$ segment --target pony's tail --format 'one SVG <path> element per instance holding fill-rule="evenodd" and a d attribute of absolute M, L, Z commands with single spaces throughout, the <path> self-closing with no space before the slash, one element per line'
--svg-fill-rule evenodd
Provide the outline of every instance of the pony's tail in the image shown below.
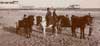
<path fill-rule="evenodd" d="M 18 30 L 18 22 L 16 22 L 16 30 Z"/>

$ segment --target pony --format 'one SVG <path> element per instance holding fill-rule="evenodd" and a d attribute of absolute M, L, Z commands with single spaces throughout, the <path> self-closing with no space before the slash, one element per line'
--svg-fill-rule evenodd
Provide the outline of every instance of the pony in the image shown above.
<path fill-rule="evenodd" d="M 71 20 L 71 24 L 72 36 L 76 37 L 76 33 L 75 29 L 78 28 L 80 28 L 80 39 L 85 38 L 84 31 L 84 30 L 86 26 L 86 25 L 90 25 L 93 19 L 90 15 L 87 15 L 80 17 L 73 15 L 72 14 Z"/>
<path fill-rule="evenodd" d="M 42 16 L 36 16 L 36 24 L 37 26 L 41 25 L 42 20 Z"/>
<path fill-rule="evenodd" d="M 17 24 L 16 25 L 16 33 L 18 33 L 20 32 L 19 29 L 20 31 L 22 27 L 24 29 L 24 33 L 27 35 L 25 35 L 28 39 L 31 35 L 32 31 L 32 27 L 34 23 L 33 20 L 34 22 L 34 16 L 32 15 L 27 16 L 29 17 L 22 19 L 24 20 L 18 20 Z M 22 32 L 21 31 L 21 33 L 22 33 Z"/>

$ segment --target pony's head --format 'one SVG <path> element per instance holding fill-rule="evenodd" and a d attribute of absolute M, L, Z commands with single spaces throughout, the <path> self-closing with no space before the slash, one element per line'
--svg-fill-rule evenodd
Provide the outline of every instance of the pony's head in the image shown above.
<path fill-rule="evenodd" d="M 85 18 L 87 25 L 89 25 L 93 23 L 93 18 L 95 18 L 89 15 L 87 15 L 83 18 Z"/>

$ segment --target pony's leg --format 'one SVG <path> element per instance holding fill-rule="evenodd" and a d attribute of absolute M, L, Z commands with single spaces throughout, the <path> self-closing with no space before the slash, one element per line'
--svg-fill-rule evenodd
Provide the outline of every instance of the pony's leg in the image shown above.
<path fill-rule="evenodd" d="M 80 27 L 80 39 L 85 38 L 84 31 L 85 27 L 83 26 L 84 27 Z"/>
<path fill-rule="evenodd" d="M 29 38 L 30 38 L 30 28 L 29 30 L 28 28 L 26 37 Z"/>
<path fill-rule="evenodd" d="M 55 25 L 53 25 L 52 28 L 52 33 L 55 33 Z"/>
<path fill-rule="evenodd" d="M 29 38 L 31 37 L 32 33 L 32 27 L 29 27 L 27 32 L 29 32 L 27 34 Z"/>
<path fill-rule="evenodd" d="M 82 38 L 85 39 L 85 33 L 84 35 L 85 25 L 81 27 L 82 31 Z"/>
<path fill-rule="evenodd" d="M 85 35 L 84 30 L 86 28 L 83 28 L 83 39 L 85 39 Z"/>
<path fill-rule="evenodd" d="M 24 28 L 24 36 L 27 37 L 27 28 Z"/>
<path fill-rule="evenodd" d="M 83 39 L 85 39 L 85 35 L 83 30 Z"/>
<path fill-rule="evenodd" d="M 82 39 L 82 29 L 80 27 L 80 39 Z"/>
<path fill-rule="evenodd" d="M 49 26 L 49 22 L 47 20 L 46 22 L 46 27 L 48 27 Z"/>
<path fill-rule="evenodd" d="M 28 37 L 27 33 L 28 34 L 27 30 L 28 32 L 28 30 L 29 29 L 25 28 L 25 35 L 27 39 Z"/>
<path fill-rule="evenodd" d="M 61 27 L 59 26 L 57 26 L 58 33 L 63 33 L 61 31 Z"/>
<path fill-rule="evenodd" d="M 71 28 L 72 32 L 72 36 L 75 36 L 76 32 L 75 34 L 75 27 L 73 25 Z"/>
<path fill-rule="evenodd" d="M 29 35 L 29 31 L 30 33 L 29 28 L 25 28 L 25 34 L 26 38 L 30 38 Z"/>
<path fill-rule="evenodd" d="M 76 38 L 77 37 L 76 30 L 75 32 L 76 27 L 74 30 L 74 34 Z"/>
<path fill-rule="evenodd" d="M 89 28 L 89 32 L 88 36 L 91 36 L 92 32 L 92 27 Z"/>
<path fill-rule="evenodd" d="M 73 35 L 73 30 L 74 30 L 72 26 L 71 28 L 72 32 L 72 37 Z"/>
<path fill-rule="evenodd" d="M 30 27 L 29 30 L 29 37 L 31 37 L 32 33 L 32 27 Z"/>

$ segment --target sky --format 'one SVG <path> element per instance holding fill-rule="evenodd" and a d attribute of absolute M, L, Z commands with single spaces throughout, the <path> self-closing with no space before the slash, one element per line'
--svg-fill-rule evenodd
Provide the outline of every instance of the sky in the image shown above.
<path fill-rule="evenodd" d="M 20 5 L 28 6 L 41 7 L 68 7 L 70 5 L 75 4 L 79 4 L 80 6 L 80 8 L 100 8 L 100 0 L 18 0 Z M 11 0 L 0 0 L 1 1 L 13 1 Z"/>

